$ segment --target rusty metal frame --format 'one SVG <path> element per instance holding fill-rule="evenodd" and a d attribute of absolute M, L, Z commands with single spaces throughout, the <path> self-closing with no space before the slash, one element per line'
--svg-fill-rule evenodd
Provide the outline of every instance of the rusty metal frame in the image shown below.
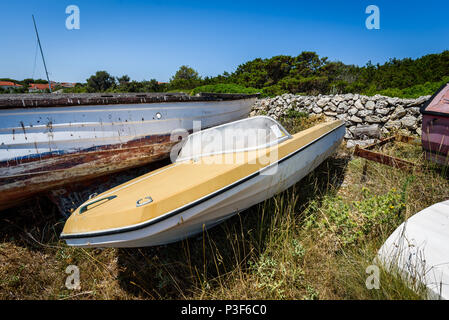
<path fill-rule="evenodd" d="M 418 165 L 406 160 L 383 154 L 379 152 L 371 151 L 376 147 L 382 146 L 388 143 L 393 142 L 400 142 L 418 145 L 421 145 L 421 141 L 417 138 L 409 136 L 401 135 L 396 135 L 381 140 L 377 142 L 364 147 L 363 148 L 358 145 L 355 146 L 354 155 L 363 158 L 396 168 L 406 170 L 410 170 Z"/>

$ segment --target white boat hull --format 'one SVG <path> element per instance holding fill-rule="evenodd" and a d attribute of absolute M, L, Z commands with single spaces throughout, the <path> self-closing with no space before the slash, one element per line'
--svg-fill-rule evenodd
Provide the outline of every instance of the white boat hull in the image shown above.
<path fill-rule="evenodd" d="M 259 172 L 253 177 L 246 178 L 232 186 L 201 202 L 197 205 L 192 206 L 178 214 L 140 229 L 127 231 L 125 227 L 118 233 L 101 236 L 77 238 L 69 238 L 65 240 L 69 246 L 94 247 L 137 247 L 161 245 L 181 240 L 198 233 L 219 223 L 237 213 L 265 200 L 295 184 L 319 165 L 337 149 L 343 138 L 345 131 L 344 125 L 306 146 L 302 150 L 283 159 L 280 159 L 278 163 Z"/>
<path fill-rule="evenodd" d="M 207 128 L 246 117 L 249 113 L 255 98 L 223 101 L 187 102 L 176 102 L 124 105 L 51 107 L 8 109 L 0 110 L 0 162 L 4 161 L 19 160 L 25 158 L 42 157 L 48 154 L 62 154 L 71 153 L 113 145 L 123 145 L 131 141 L 147 137 L 169 135 L 177 129 L 193 130 L 193 121 L 201 121 L 201 128 Z M 1 171 L 2 175 L 8 173 Z"/>
<path fill-rule="evenodd" d="M 169 157 L 172 146 L 179 141 L 172 139 L 171 134 L 186 135 L 194 129 L 204 129 L 247 117 L 256 98 L 252 97 L 232 100 L 210 101 L 192 101 L 162 102 L 121 105 L 92 105 L 80 106 L 16 108 L 0 109 L 0 210 L 13 206 L 35 195 L 70 185 L 94 180 L 102 176 L 151 163 Z"/>
<path fill-rule="evenodd" d="M 389 270 L 404 278 L 409 283 L 411 288 L 418 291 L 418 286 L 422 285 L 427 287 L 427 298 L 434 299 L 449 299 L 449 200 L 431 206 L 414 215 L 396 229 L 385 242 L 378 252 L 377 260 L 381 263 Z"/>

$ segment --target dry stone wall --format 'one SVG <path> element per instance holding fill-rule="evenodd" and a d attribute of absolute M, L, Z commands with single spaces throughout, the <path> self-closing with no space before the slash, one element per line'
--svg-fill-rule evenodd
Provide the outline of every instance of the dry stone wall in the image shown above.
<path fill-rule="evenodd" d="M 359 144 L 363 145 L 370 143 L 384 135 L 388 135 L 392 131 L 401 131 L 406 134 L 415 135 L 421 135 L 421 126 L 422 118 L 419 109 L 431 96 L 425 96 L 415 99 L 402 99 L 377 95 L 373 96 L 367 96 L 356 94 L 349 94 L 306 96 L 286 94 L 272 98 L 259 99 L 253 107 L 251 115 L 265 114 L 277 119 L 283 116 L 288 116 L 291 110 L 317 115 L 324 115 L 329 118 L 345 120 L 346 130 L 345 138 L 349 147 Z"/>

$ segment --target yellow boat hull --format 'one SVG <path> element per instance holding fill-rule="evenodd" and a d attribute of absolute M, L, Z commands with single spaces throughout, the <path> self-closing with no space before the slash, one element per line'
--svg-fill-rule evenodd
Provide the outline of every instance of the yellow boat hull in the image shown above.
<path fill-rule="evenodd" d="M 226 155 L 213 155 L 201 158 L 200 161 L 187 161 L 175 163 L 125 183 L 86 202 L 71 215 L 66 223 L 61 236 L 70 246 L 95 247 L 135 247 L 159 245 L 177 241 L 198 233 L 219 223 L 237 213 L 267 199 L 291 186 L 304 177 L 334 152 L 341 142 L 345 133 L 344 123 L 338 120 L 332 122 L 324 123 L 298 133 L 279 144 L 266 149 L 265 157 L 271 158 L 275 154 L 275 160 L 265 164 L 260 159 L 260 152 L 249 151 Z M 226 161 L 226 157 L 240 158 L 245 161 Z"/>

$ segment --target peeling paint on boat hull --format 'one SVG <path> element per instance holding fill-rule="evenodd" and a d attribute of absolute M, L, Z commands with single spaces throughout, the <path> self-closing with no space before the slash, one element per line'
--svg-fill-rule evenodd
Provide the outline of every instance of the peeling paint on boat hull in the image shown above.
<path fill-rule="evenodd" d="M 167 157 L 174 143 L 169 141 L 169 138 L 162 137 L 165 141 L 156 144 L 146 145 L 147 139 L 141 139 L 141 146 L 85 152 L 55 156 L 43 160 L 27 162 L 21 165 L 15 165 L 15 169 L 23 169 L 21 174 L 8 177 L 4 176 L 0 177 L 0 210 L 13 206 L 30 197 L 39 193 L 70 184 L 91 180 L 101 176 L 111 174 L 123 170 L 144 165 Z M 0 166 L 5 165 L 3 162 Z"/>
<path fill-rule="evenodd" d="M 202 129 L 247 117 L 255 98 L 227 101 L 212 101 L 159 103 L 130 105 L 87 106 L 5 109 L 0 110 L 0 210 L 16 205 L 34 195 L 75 183 L 84 182 L 127 169 L 141 166 L 168 157 L 172 147 L 176 142 L 170 141 L 170 133 L 180 129 L 191 132 L 193 128 L 193 121 L 201 121 Z"/>
<path fill-rule="evenodd" d="M 441 87 L 421 109 L 421 112 L 423 116 L 422 123 L 422 144 L 427 159 L 442 165 L 449 165 L 449 82 Z"/>

